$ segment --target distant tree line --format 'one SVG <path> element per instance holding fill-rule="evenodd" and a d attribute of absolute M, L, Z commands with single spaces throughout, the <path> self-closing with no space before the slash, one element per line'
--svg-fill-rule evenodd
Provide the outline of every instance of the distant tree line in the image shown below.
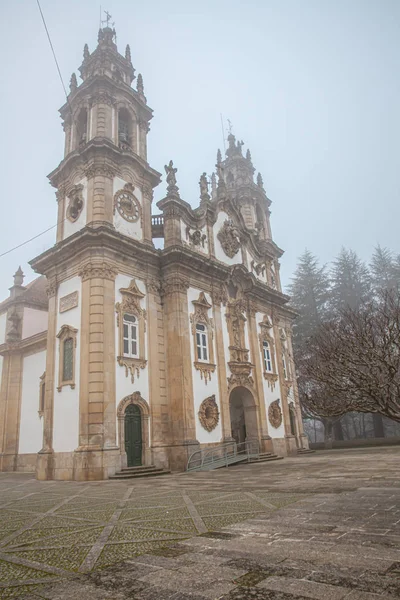
<path fill-rule="evenodd" d="M 330 267 L 320 264 L 317 258 L 307 250 L 300 257 L 289 290 L 292 306 L 300 313 L 293 326 L 293 342 L 300 396 L 304 419 L 313 419 L 314 431 L 316 435 L 316 419 L 323 423 L 326 444 L 330 445 L 334 435 L 338 439 L 344 439 L 345 433 L 353 430 L 356 435 L 367 435 L 372 429 L 376 437 L 384 437 L 383 416 L 400 423 L 400 255 L 396 256 L 388 249 L 376 246 L 369 264 L 364 263 L 353 250 L 343 248 Z"/>

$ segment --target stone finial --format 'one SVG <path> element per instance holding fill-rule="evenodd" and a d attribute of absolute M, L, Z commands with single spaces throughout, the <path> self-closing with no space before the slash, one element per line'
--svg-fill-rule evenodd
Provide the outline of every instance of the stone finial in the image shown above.
<path fill-rule="evenodd" d="M 217 195 L 218 199 L 222 199 L 225 197 L 226 193 L 226 184 L 225 182 L 223 169 L 220 165 L 216 165 L 218 166 L 218 168 L 217 172 L 218 176 Z"/>
<path fill-rule="evenodd" d="M 249 149 L 247 149 L 246 154 L 246 160 L 249 160 L 247 161 L 252 162 L 252 160 L 251 153 Z"/>
<path fill-rule="evenodd" d="M 76 74 L 74 73 L 72 73 L 70 81 L 70 91 L 71 93 L 75 92 L 78 86 L 77 81 Z"/>
<path fill-rule="evenodd" d="M 206 201 L 210 199 L 210 196 L 208 192 L 208 184 L 207 175 L 204 171 L 200 178 L 199 184 L 200 188 L 200 197 L 202 201 Z"/>
<path fill-rule="evenodd" d="M 177 185 L 176 176 L 177 168 L 174 168 L 172 159 L 169 164 L 164 166 L 165 171 L 167 176 L 166 175 L 167 187 L 167 196 L 174 196 L 179 198 L 179 189 Z"/>
<path fill-rule="evenodd" d="M 211 176 L 211 198 L 214 200 L 217 196 L 217 184 L 216 175 L 214 171 Z"/>
<path fill-rule="evenodd" d="M 24 274 L 20 265 L 19 267 L 15 274 L 14 275 L 14 286 L 18 286 L 19 287 L 23 285 L 24 275 Z"/>
<path fill-rule="evenodd" d="M 222 155 L 220 149 L 218 149 L 217 154 L 217 165 L 221 163 L 222 161 Z"/>
<path fill-rule="evenodd" d="M 90 56 L 89 47 L 88 49 L 88 44 L 85 44 L 84 47 L 83 53 L 84 61 L 86 61 Z"/>
<path fill-rule="evenodd" d="M 15 306 L 11 311 L 8 316 L 8 330 L 6 336 L 6 341 L 11 344 L 17 342 L 21 337 L 21 319 L 17 312 Z"/>
<path fill-rule="evenodd" d="M 143 79 L 142 74 L 139 73 L 137 79 L 137 90 L 139 94 L 144 95 L 144 90 Z"/>
<path fill-rule="evenodd" d="M 100 27 L 98 34 L 98 43 L 99 43 L 103 40 L 104 36 L 103 30 Z"/>
<path fill-rule="evenodd" d="M 257 178 L 257 183 L 258 187 L 262 189 L 264 192 L 264 188 L 263 179 L 261 173 L 258 173 Z"/>
<path fill-rule="evenodd" d="M 130 62 L 131 62 L 131 54 L 130 45 L 128 44 L 126 45 L 125 54 L 125 59 Z"/>

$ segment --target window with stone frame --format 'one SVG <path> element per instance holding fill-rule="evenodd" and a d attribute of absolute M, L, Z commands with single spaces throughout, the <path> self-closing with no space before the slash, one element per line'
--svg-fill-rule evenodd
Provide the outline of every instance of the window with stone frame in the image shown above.
<path fill-rule="evenodd" d="M 58 377 L 58 391 L 61 391 L 64 386 L 69 385 L 73 390 L 75 387 L 75 372 L 76 356 L 77 334 L 78 330 L 68 325 L 63 325 L 57 335 L 59 342 L 59 354 Z"/>
<path fill-rule="evenodd" d="M 190 319 L 193 342 L 194 354 L 194 366 L 196 370 L 200 371 L 201 378 L 207 383 L 211 379 L 211 375 L 215 370 L 216 366 L 214 362 L 213 335 L 213 327 L 214 329 L 213 319 L 209 317 L 209 312 L 212 306 L 208 301 L 204 292 L 200 292 L 197 300 L 193 300 L 194 312 L 190 315 Z"/>
<path fill-rule="evenodd" d="M 272 331 L 273 331 L 272 321 L 268 315 L 264 315 L 263 320 L 259 323 L 260 331 L 259 337 L 261 356 L 262 356 L 263 376 L 267 380 L 269 387 L 273 390 L 278 379 L 278 375 L 276 367 L 275 352 L 275 344 Z"/>
<path fill-rule="evenodd" d="M 38 412 L 40 418 L 44 415 L 45 401 L 45 379 L 46 375 L 45 371 L 41 377 L 40 376 L 39 393 L 39 407 Z"/>
<path fill-rule="evenodd" d="M 119 365 L 125 368 L 126 377 L 130 374 L 132 384 L 136 377 L 140 377 L 140 370 L 144 369 L 147 363 L 145 352 L 145 343 L 146 321 L 147 315 L 146 310 L 141 307 L 141 302 L 145 296 L 139 289 L 134 279 L 132 279 L 128 287 L 120 289 L 121 298 L 121 302 L 116 303 L 117 322 L 119 346 L 117 360 Z"/>

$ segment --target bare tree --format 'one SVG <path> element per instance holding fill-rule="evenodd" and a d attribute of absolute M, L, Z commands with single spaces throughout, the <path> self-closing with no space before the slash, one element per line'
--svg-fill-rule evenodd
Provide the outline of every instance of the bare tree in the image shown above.
<path fill-rule="evenodd" d="M 300 385 L 303 404 L 306 409 L 320 416 L 336 417 L 350 411 L 379 413 L 400 422 L 400 296 L 398 290 L 390 290 L 381 294 L 379 298 L 366 305 L 354 309 L 348 308 L 341 311 L 339 319 L 321 325 L 315 335 L 309 340 L 306 353 L 300 362 L 301 379 L 306 383 Z"/>

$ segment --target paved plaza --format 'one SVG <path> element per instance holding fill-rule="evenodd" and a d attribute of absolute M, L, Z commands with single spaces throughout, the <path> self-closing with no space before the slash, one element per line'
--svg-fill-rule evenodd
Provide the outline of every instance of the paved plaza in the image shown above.
<path fill-rule="evenodd" d="M 281 461 L 238 466 L 207 473 L 171 475 L 152 479 L 90 483 L 60 482 L 37 482 L 28 474 L 0 474 L 0 598 L 109 599 L 163 600 L 204 599 L 244 600 L 248 598 L 272 600 L 300 600 L 308 598 L 331 600 L 387 600 L 400 597 L 400 484 L 399 477 L 400 447 L 386 448 L 337 450 L 290 458 Z"/>

